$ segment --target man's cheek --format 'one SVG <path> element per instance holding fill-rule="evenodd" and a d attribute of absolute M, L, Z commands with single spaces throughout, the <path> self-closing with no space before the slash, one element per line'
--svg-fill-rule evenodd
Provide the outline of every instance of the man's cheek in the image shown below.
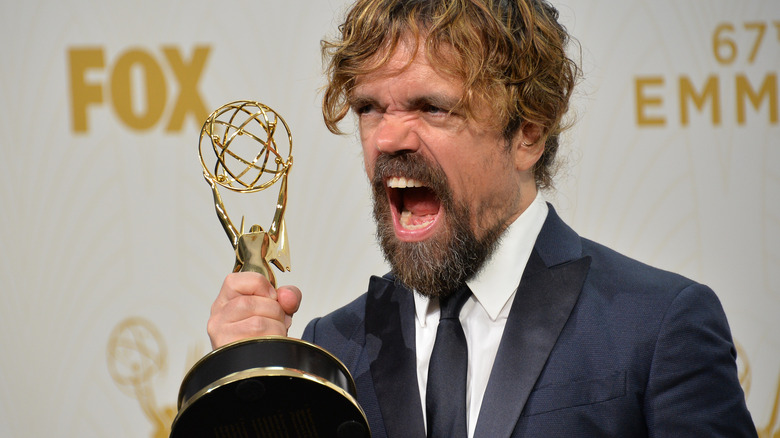
<path fill-rule="evenodd" d="M 365 148 L 363 148 L 363 157 L 364 169 L 370 181 L 372 181 L 374 177 L 374 171 L 376 160 L 376 154 L 373 153 Z"/>

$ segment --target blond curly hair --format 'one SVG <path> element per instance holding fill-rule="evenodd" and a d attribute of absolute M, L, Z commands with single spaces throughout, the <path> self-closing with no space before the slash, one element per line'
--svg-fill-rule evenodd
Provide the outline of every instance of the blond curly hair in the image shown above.
<path fill-rule="evenodd" d="M 358 78 L 382 67 L 402 40 L 408 37 L 424 46 L 428 60 L 434 68 L 462 80 L 464 92 L 459 105 L 471 118 L 475 102 L 489 104 L 492 110 L 490 122 L 503 131 L 506 140 L 513 138 L 524 120 L 542 127 L 545 149 L 534 170 L 537 185 L 541 188 L 552 186 L 553 166 L 558 147 L 558 137 L 565 127 L 563 121 L 580 69 L 565 51 L 571 36 L 558 21 L 558 11 L 544 0 L 358 0 L 348 12 L 336 38 L 321 41 L 323 58 L 327 65 L 327 83 L 324 94 L 322 111 L 326 125 L 331 132 L 341 134 L 338 124 L 349 112 L 349 96 Z"/>

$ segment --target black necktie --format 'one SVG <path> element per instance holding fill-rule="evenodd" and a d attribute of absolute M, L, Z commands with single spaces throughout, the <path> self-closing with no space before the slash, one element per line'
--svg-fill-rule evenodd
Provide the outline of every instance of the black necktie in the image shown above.
<path fill-rule="evenodd" d="M 441 301 L 441 314 L 429 367 L 426 396 L 427 438 L 467 438 L 466 418 L 466 386 L 468 363 L 468 353 L 466 340 L 459 318 L 460 310 L 471 294 L 467 286 L 463 286 L 451 296 Z"/>

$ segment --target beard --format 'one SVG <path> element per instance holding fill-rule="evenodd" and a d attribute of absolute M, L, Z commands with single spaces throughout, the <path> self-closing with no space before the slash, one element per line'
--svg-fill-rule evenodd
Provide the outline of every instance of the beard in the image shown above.
<path fill-rule="evenodd" d="M 396 155 L 381 154 L 374 165 L 374 176 L 371 182 L 373 195 L 373 212 L 377 227 L 377 237 L 385 258 L 391 266 L 396 279 L 409 288 L 427 297 L 447 297 L 477 273 L 492 254 L 506 226 L 503 220 L 484 230 L 484 235 L 478 238 L 473 230 L 471 209 L 464 203 L 456 202 L 446 176 L 441 168 L 431 164 L 418 154 L 408 153 Z M 445 223 L 440 231 L 430 238 L 416 242 L 406 242 L 396 238 L 390 204 L 385 186 L 385 179 L 392 176 L 402 176 L 420 181 L 437 197 L 444 212 Z"/>

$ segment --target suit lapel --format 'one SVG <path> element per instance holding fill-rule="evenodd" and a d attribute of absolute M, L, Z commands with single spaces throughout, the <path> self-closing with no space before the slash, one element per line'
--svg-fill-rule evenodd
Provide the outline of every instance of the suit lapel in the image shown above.
<path fill-rule="evenodd" d="M 559 219 L 551 207 L 550 212 L 525 269 L 508 318 L 480 411 L 475 437 L 509 437 L 514 429 L 527 400 L 578 298 L 590 265 L 590 257 L 571 260 L 580 255 L 579 237 Z"/>
<path fill-rule="evenodd" d="M 366 347 L 371 363 L 370 368 L 381 413 L 388 437 L 425 437 L 421 402 L 417 384 L 416 367 L 414 315 L 414 301 L 411 292 L 396 285 L 391 279 L 374 277 L 370 289 L 377 292 L 369 294 L 366 307 Z"/>

